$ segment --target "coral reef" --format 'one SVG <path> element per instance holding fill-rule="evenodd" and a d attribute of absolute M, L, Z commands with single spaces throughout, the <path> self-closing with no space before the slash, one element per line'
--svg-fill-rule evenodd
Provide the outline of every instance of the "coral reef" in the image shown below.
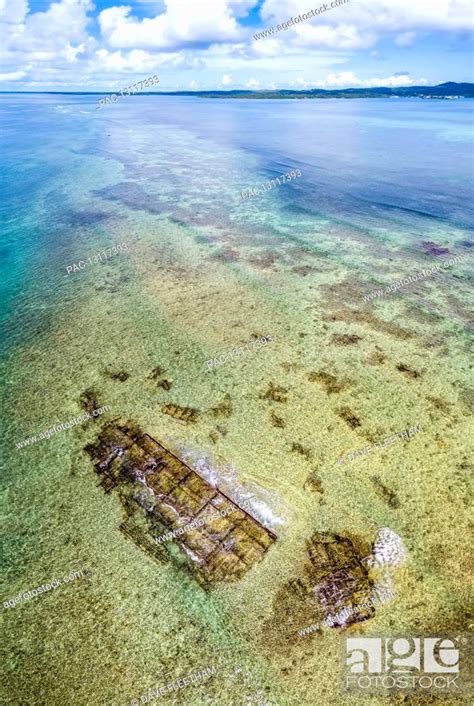
<path fill-rule="evenodd" d="M 375 490 L 380 497 L 387 502 L 389 506 L 395 509 L 400 508 L 400 502 L 395 492 L 386 486 L 381 480 L 378 476 L 372 476 L 371 479 L 372 483 L 374 484 Z"/>
<path fill-rule="evenodd" d="M 354 429 L 361 426 L 360 420 L 355 416 L 349 407 L 345 406 L 338 411 L 338 415 L 352 428 Z"/>
<path fill-rule="evenodd" d="M 88 388 L 81 394 L 80 399 L 80 404 L 81 408 L 90 414 L 95 410 L 99 409 L 101 405 L 98 401 L 98 395 L 97 391 L 93 388 Z M 93 418 L 95 420 L 97 419 Z"/>
<path fill-rule="evenodd" d="M 104 374 L 108 377 L 113 380 L 117 380 L 121 382 L 123 382 L 127 380 L 130 376 L 127 372 L 123 370 L 116 371 L 109 369 L 104 370 Z"/>
<path fill-rule="evenodd" d="M 308 380 L 311 382 L 316 382 L 322 385 L 327 393 L 328 394 L 338 393 L 343 390 L 346 386 L 344 382 L 340 381 L 333 375 L 324 371 L 313 371 L 308 373 Z"/>
<path fill-rule="evenodd" d="M 282 387 L 274 384 L 273 382 L 270 382 L 267 391 L 260 396 L 261 399 L 278 402 L 282 403 L 287 402 L 287 395 L 288 389 Z"/>
<path fill-rule="evenodd" d="M 406 556 L 406 550 L 399 535 L 387 527 L 383 527 L 378 532 L 373 547 L 372 555 L 368 561 L 369 565 L 376 567 L 384 567 L 382 566 L 397 567 L 404 563 Z"/>
<path fill-rule="evenodd" d="M 352 345 L 358 343 L 358 341 L 363 340 L 358 335 L 354 334 L 334 334 L 332 337 L 332 342 L 339 346 L 343 346 Z"/>
<path fill-rule="evenodd" d="M 270 420 L 272 425 L 277 428 L 285 428 L 286 424 L 285 420 L 277 415 L 272 411 L 270 416 Z"/>

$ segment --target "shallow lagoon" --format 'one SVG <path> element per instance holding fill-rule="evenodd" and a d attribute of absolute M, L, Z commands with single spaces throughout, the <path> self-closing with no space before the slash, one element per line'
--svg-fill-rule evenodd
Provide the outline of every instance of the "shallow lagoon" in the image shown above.
<path fill-rule="evenodd" d="M 210 681 L 174 694 L 175 704 L 305 703 L 343 704 L 339 683 L 342 638 L 336 629 L 300 638 L 296 631 L 314 620 L 282 611 L 284 586 L 302 571 L 307 542 L 315 531 L 348 532 L 369 548 L 378 527 L 388 526 L 402 537 L 410 558 L 396 574 L 397 599 L 381 606 L 362 630 L 373 635 L 466 630 L 468 506 L 469 323 L 472 232 L 469 131 L 472 102 L 400 100 L 252 101 L 134 96 L 96 112 L 94 96 L 2 96 L 6 134 L 3 219 L 4 389 L 7 410 L 4 440 L 7 580 L 3 600 L 79 568 L 86 577 L 4 612 L 7 656 L 5 704 L 123 703 L 185 674 L 216 666 Z M 253 512 L 280 536 L 267 557 L 239 582 L 206 592 L 172 566 L 157 564 L 119 532 L 122 510 L 115 497 L 102 493 L 83 447 L 97 435 L 95 420 L 19 450 L 15 443 L 80 413 L 80 395 L 91 388 L 113 417 L 132 418 L 235 498 L 255 495 Z M 365 294 L 453 255 L 463 255 L 461 264 L 368 303 Z M 419 423 L 424 432 L 344 466 L 336 463 L 341 457 Z M 208 371 L 205 361 L 263 334 L 272 336 L 272 344 Z M 303 177 L 242 203 L 240 191 L 298 167 Z M 66 266 L 125 241 L 129 251 L 67 276 Z M 198 410 L 196 423 L 186 424 L 162 412 L 170 403 Z M 164 368 L 170 388 L 159 386 L 151 371 Z M 446 255 L 431 255 L 435 246 L 450 250 Z"/>

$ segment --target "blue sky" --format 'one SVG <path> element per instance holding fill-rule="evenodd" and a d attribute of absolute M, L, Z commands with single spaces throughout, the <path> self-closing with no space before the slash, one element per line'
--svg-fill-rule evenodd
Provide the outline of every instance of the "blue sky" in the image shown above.
<path fill-rule="evenodd" d="M 316 13 L 324 2 L 308 0 L 146 0 L 122 3 L 117 0 L 0 0 L 1 36 L 0 90 L 86 90 L 111 91 L 152 75 L 160 76 L 159 90 L 174 90 L 361 87 L 378 85 L 399 86 L 435 84 L 450 80 L 473 81 L 473 44 L 474 14 L 472 0 L 326 0 L 326 10 Z M 256 39 L 255 34 L 303 14 L 310 14 L 284 31 Z"/>

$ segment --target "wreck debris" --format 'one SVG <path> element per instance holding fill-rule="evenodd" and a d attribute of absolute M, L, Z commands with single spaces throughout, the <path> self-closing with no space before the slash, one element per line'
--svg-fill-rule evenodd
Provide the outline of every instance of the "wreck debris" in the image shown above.
<path fill-rule="evenodd" d="M 119 494 L 126 520 L 119 528 L 146 552 L 161 560 L 171 557 L 181 565 L 187 567 L 201 584 L 206 588 L 219 581 L 231 581 L 241 578 L 257 561 L 261 560 L 276 538 L 274 533 L 262 525 L 245 510 L 208 482 L 165 447 L 144 432 L 135 423 L 114 420 L 102 429 L 96 443 L 86 446 L 85 450 L 95 461 L 95 471 L 101 478 L 101 485 L 108 492 L 115 490 Z M 174 550 L 153 540 L 164 531 L 172 538 Z"/>
<path fill-rule="evenodd" d="M 196 422 L 200 413 L 199 410 L 189 407 L 182 407 L 172 404 L 168 404 L 161 407 L 162 412 L 174 418 L 187 424 Z"/>
<path fill-rule="evenodd" d="M 330 533 L 322 532 L 314 535 L 309 545 L 308 553 L 311 564 L 306 566 L 306 575 L 298 580 L 300 593 L 315 605 L 320 621 L 324 620 L 334 627 L 344 627 L 367 620 L 375 614 L 370 598 L 372 591 L 372 584 L 369 578 L 367 568 L 363 565 L 361 557 L 351 539 Z"/>

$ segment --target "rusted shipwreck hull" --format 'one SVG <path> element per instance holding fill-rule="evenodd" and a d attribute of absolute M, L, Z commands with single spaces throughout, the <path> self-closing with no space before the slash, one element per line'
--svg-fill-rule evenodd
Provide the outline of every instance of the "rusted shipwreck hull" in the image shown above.
<path fill-rule="evenodd" d="M 257 562 L 262 559 L 267 550 L 276 539 L 276 535 L 265 527 L 224 493 L 209 483 L 180 459 L 132 422 L 113 421 L 102 429 L 95 444 L 88 445 L 85 449 L 95 461 L 95 469 L 106 492 L 117 491 L 126 513 L 126 520 L 121 526 L 121 530 L 135 541 L 144 550 L 161 560 L 170 558 L 188 568 L 203 585 L 208 586 L 220 581 L 232 581 L 240 578 Z"/>

